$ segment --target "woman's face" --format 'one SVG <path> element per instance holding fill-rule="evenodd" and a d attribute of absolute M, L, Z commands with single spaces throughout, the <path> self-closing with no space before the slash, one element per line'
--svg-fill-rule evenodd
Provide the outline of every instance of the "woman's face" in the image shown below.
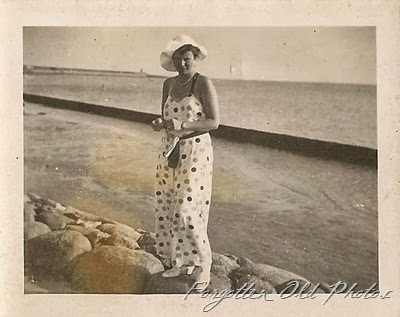
<path fill-rule="evenodd" d="M 184 53 L 177 51 L 173 56 L 173 62 L 175 67 L 179 74 L 190 74 L 192 70 L 196 67 L 196 59 L 194 56 L 192 51 L 187 51 Z"/>

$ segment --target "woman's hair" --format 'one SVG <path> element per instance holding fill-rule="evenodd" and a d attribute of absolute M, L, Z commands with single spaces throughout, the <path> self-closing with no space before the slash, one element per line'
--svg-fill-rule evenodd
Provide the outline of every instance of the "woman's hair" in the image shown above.
<path fill-rule="evenodd" d="M 200 53 L 200 50 L 196 47 L 190 44 L 186 44 L 179 48 L 174 52 L 174 54 L 178 52 L 182 54 L 187 53 L 185 52 L 191 51 L 193 54 L 194 58 L 198 58 Z"/>

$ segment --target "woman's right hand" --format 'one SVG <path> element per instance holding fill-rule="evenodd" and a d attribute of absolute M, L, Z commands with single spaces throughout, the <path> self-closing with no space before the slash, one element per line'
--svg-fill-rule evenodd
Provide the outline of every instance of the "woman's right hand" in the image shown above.
<path fill-rule="evenodd" d="M 163 129 L 164 127 L 164 123 L 165 121 L 160 117 L 156 119 L 151 122 L 151 125 L 154 131 L 159 131 Z"/>

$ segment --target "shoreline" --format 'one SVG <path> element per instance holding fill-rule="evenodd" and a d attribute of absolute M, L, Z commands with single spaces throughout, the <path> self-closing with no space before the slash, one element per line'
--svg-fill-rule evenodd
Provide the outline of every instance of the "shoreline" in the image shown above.
<path fill-rule="evenodd" d="M 54 67 L 50 66 L 28 65 L 24 65 L 24 74 L 69 74 L 75 75 L 80 74 L 85 74 L 102 76 L 105 75 L 116 75 L 138 77 L 157 78 L 161 78 L 165 79 L 169 77 L 168 76 L 152 74 L 146 72 L 136 71 L 138 72 L 131 71 L 127 71 L 87 69 L 74 68 Z M 224 80 L 233 81 L 263 82 L 274 83 L 284 83 L 319 85 L 348 85 L 361 86 L 376 87 L 376 84 L 366 83 L 326 82 L 320 82 L 290 81 L 268 80 L 249 79 L 229 78 L 213 78 L 213 80 L 218 81 Z"/>
<path fill-rule="evenodd" d="M 209 132 L 212 136 L 242 143 L 249 143 L 286 151 L 305 156 L 318 157 L 363 165 L 374 166 L 377 168 L 377 149 L 347 144 L 343 144 L 332 142 L 274 133 L 234 127 L 221 124 L 217 130 Z M 86 113 L 131 121 L 146 123 L 150 122 L 159 116 L 153 114 L 107 106 L 40 95 L 23 93 L 23 97 L 24 101 L 62 109 L 78 111 Z"/>

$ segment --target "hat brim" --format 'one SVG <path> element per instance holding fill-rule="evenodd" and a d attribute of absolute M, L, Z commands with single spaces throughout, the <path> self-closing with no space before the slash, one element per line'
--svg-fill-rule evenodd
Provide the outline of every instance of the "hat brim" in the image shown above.
<path fill-rule="evenodd" d="M 185 45 L 190 44 L 198 48 L 199 50 L 198 60 L 204 60 L 207 56 L 207 50 L 202 46 L 197 44 L 191 43 L 184 43 L 174 49 L 170 50 L 166 50 L 161 53 L 160 58 L 160 63 L 163 68 L 168 71 L 175 72 L 177 71 L 175 67 L 173 62 L 172 57 L 176 50 Z"/>

